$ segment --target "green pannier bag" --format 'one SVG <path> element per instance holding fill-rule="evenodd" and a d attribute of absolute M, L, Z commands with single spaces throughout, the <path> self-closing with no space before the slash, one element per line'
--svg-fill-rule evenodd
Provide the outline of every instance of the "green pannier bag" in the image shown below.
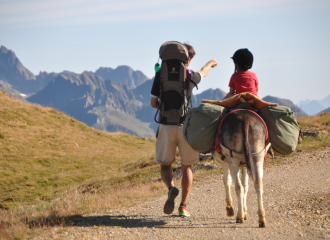
<path fill-rule="evenodd" d="M 207 103 L 203 103 L 197 107 L 190 109 L 186 116 L 186 118 L 183 127 L 183 134 L 184 138 L 193 149 L 198 152 L 205 152 L 210 150 L 214 147 L 215 139 L 219 125 L 222 119 L 228 111 L 227 109 L 221 106 L 213 104 Z"/>
<path fill-rule="evenodd" d="M 269 135 L 269 140 L 274 151 L 275 155 L 283 156 L 294 152 L 297 146 L 300 133 L 300 129 L 299 124 L 295 117 L 294 113 L 289 107 L 283 106 L 270 106 L 259 110 L 260 115 L 264 120 L 267 126 Z"/>

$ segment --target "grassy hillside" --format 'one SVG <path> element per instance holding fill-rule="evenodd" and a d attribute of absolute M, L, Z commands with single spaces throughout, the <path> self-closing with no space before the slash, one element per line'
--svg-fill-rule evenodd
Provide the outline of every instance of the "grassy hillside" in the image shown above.
<path fill-rule="evenodd" d="M 110 176 L 106 181 L 113 182 L 120 182 L 122 178 L 127 177 L 130 173 L 122 173 L 122 167 L 131 162 L 153 159 L 154 152 L 154 141 L 138 138 L 127 134 L 117 133 L 111 134 L 95 130 L 76 120 L 53 109 L 28 105 L 10 97 L 6 93 L 0 92 L 0 197 L 0 207 L 6 209 L 19 206 L 26 203 L 33 204 L 54 198 L 58 194 L 73 185 L 101 175 Z"/>
<path fill-rule="evenodd" d="M 65 216 L 95 209 L 97 207 L 114 207 L 119 206 L 124 202 L 149 197 L 157 193 L 159 182 L 148 184 L 148 187 L 154 189 L 154 193 L 127 196 L 126 192 L 135 187 L 137 192 L 146 183 L 159 178 L 159 167 L 154 164 L 154 140 L 136 137 L 122 133 L 107 133 L 96 130 L 54 109 L 25 104 L 0 91 L 0 237 L 16 236 L 17 225 L 28 225 L 36 219 L 47 218 L 57 212 L 56 216 Z M 23 232 L 27 231 L 26 226 Z"/>

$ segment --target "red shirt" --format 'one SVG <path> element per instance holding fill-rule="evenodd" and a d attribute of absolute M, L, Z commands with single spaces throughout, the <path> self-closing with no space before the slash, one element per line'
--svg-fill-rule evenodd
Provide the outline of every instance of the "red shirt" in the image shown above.
<path fill-rule="evenodd" d="M 235 73 L 234 73 L 231 78 L 230 80 L 229 87 L 231 87 L 235 89 L 237 94 L 245 92 L 248 92 L 254 94 L 255 96 L 259 96 L 257 94 L 257 90 L 256 88 L 259 84 L 255 73 L 248 71 L 239 71 Z"/>

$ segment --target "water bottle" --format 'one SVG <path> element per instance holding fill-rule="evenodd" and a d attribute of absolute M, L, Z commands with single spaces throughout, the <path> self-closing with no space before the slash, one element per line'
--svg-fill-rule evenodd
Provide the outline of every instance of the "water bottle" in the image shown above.
<path fill-rule="evenodd" d="M 161 65 L 160 67 L 159 63 L 156 63 L 154 68 L 156 73 L 161 69 Z"/>

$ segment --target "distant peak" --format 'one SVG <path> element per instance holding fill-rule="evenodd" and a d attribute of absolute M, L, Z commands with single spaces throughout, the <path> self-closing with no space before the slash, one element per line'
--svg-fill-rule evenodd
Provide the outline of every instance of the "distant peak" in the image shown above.
<path fill-rule="evenodd" d="M 76 73 L 66 70 L 65 70 L 60 73 L 60 74 L 68 76 L 73 75 L 77 74 Z"/>
<path fill-rule="evenodd" d="M 119 67 L 118 65 L 116 69 L 122 69 L 120 68 L 124 69 L 128 69 L 133 70 L 132 68 L 126 65 L 119 65 Z"/>
<path fill-rule="evenodd" d="M 6 47 L 2 45 L 0 49 L 0 54 L 5 54 L 9 56 L 9 57 L 15 59 L 13 58 L 17 58 L 15 52 L 6 48 Z"/>
<path fill-rule="evenodd" d="M 1 53 L 6 53 L 10 51 L 5 47 L 5 46 L 1 45 L 0 52 Z"/>
<path fill-rule="evenodd" d="M 95 71 L 106 70 L 113 70 L 113 68 L 109 67 L 100 67 Z"/>
<path fill-rule="evenodd" d="M 83 71 L 81 75 L 94 77 L 95 76 L 92 72 L 88 71 L 84 71 L 84 73 Z"/>

